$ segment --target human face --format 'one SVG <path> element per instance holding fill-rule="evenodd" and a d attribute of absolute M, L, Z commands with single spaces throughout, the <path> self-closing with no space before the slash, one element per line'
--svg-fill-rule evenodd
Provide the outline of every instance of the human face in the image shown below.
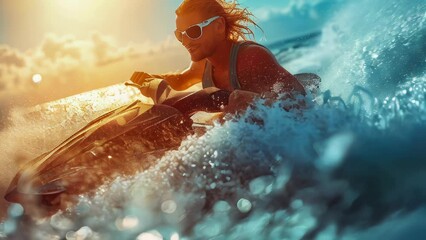
<path fill-rule="evenodd" d="M 212 25 L 214 24 L 218 18 L 210 18 L 198 12 L 189 13 L 180 15 L 177 15 L 176 22 L 176 37 L 181 40 L 182 45 L 187 49 L 191 57 L 191 60 L 195 62 L 210 57 L 214 53 L 215 49 L 215 45 L 217 45 L 218 38 L 217 27 Z M 199 25 L 203 26 L 199 30 L 200 36 L 196 36 L 195 32 L 191 32 L 189 29 L 195 26 L 199 27 Z"/>
<path fill-rule="evenodd" d="M 178 31 L 176 28 L 175 33 L 175 35 L 178 41 L 182 42 L 184 33 L 189 39 L 194 40 L 201 38 L 201 37 L 203 33 L 203 28 L 207 26 L 215 20 L 219 18 L 219 16 L 215 16 L 213 17 L 208 19 L 203 21 L 203 22 L 196 24 L 193 25 L 189 27 L 184 31 Z"/>

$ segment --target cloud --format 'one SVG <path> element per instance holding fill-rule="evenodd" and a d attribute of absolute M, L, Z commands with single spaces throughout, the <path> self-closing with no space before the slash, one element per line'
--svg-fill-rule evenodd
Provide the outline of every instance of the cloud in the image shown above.
<path fill-rule="evenodd" d="M 0 45 L 0 66 L 2 65 L 9 66 L 13 66 L 24 67 L 25 65 L 25 60 L 23 56 L 13 49 L 12 49 L 5 45 Z"/>
<path fill-rule="evenodd" d="M 20 70 L 24 69 L 28 66 L 27 59 L 22 53 L 17 50 L 6 45 L 0 45 L 0 92 L 15 88 L 19 83 L 20 79 L 23 74 Z"/>
<path fill-rule="evenodd" d="M 76 40 L 71 36 L 60 38 L 55 37 L 55 35 L 48 35 L 43 42 L 40 48 L 43 53 L 45 57 L 53 61 L 64 57 L 68 57 L 76 59 L 80 59 L 82 54 L 81 52 L 81 48 Z"/>
<path fill-rule="evenodd" d="M 174 71 L 184 69 L 190 61 L 185 50 L 172 36 L 159 43 L 145 42 L 140 44 L 130 43 L 121 47 L 113 38 L 99 33 L 93 33 L 88 39 L 77 39 L 72 35 L 62 36 L 47 34 L 39 46 L 24 52 L 7 45 L 0 45 L 0 102 L 4 105 L 6 101 L 13 105 L 33 105 L 43 102 L 49 101 L 85 91 L 126 81 L 135 70 L 157 73 Z M 40 74 L 43 78 L 39 84 L 32 81 L 34 74 Z M 7 101 L 7 99 L 14 99 L 14 101 Z"/>
<path fill-rule="evenodd" d="M 131 56 L 131 52 L 129 52 L 129 49 L 117 49 L 114 45 L 111 39 L 106 38 L 108 37 L 103 37 L 99 34 L 93 34 L 91 38 L 93 45 L 93 52 L 96 58 L 96 64 L 100 66 L 105 65 L 107 65 L 115 62 L 120 61 L 127 57 Z"/>

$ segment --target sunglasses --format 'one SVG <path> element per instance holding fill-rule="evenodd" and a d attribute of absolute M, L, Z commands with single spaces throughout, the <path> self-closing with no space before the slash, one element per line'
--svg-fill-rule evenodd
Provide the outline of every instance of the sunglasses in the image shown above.
<path fill-rule="evenodd" d="M 187 37 L 193 40 L 199 39 L 202 35 L 203 32 L 202 29 L 207 26 L 215 20 L 219 18 L 219 16 L 215 16 L 202 22 L 198 24 L 193 25 L 189 27 L 184 31 L 180 32 L 182 31 L 175 30 L 175 35 L 178 41 L 182 42 L 183 34 L 186 34 Z"/>

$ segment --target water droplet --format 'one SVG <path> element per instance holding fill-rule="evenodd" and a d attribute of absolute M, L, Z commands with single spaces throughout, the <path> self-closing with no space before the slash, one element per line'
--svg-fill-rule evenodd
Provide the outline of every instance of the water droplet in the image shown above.
<path fill-rule="evenodd" d="M 282 161 L 282 157 L 280 155 L 276 155 L 275 157 L 275 161 L 279 162 Z"/>
<path fill-rule="evenodd" d="M 174 233 L 170 236 L 170 240 L 179 240 L 180 238 L 178 233 Z"/>
<path fill-rule="evenodd" d="M 86 226 L 84 226 L 80 228 L 75 234 L 77 239 L 86 239 L 90 237 L 93 233 L 90 227 Z"/>
<path fill-rule="evenodd" d="M 303 207 L 303 201 L 299 199 L 297 199 L 291 202 L 291 207 L 294 209 L 299 209 Z"/>
<path fill-rule="evenodd" d="M 161 206 L 161 210 L 165 213 L 171 214 L 175 212 L 177 208 L 177 204 L 172 200 L 167 200 L 163 202 Z"/>
<path fill-rule="evenodd" d="M 117 219 L 115 223 L 116 227 L 120 230 L 125 230 L 134 228 L 138 226 L 139 224 L 139 220 L 137 217 L 133 216 L 126 216 L 125 218 L 121 219 Z"/>
<path fill-rule="evenodd" d="M 268 185 L 265 189 L 265 194 L 270 194 L 272 192 L 273 188 L 272 184 Z"/>
<path fill-rule="evenodd" d="M 215 158 L 219 157 L 218 156 L 218 152 L 216 149 L 213 153 L 212 157 Z"/>
<path fill-rule="evenodd" d="M 211 161 L 208 162 L 213 169 L 215 166 L 215 164 Z"/>
<path fill-rule="evenodd" d="M 8 210 L 8 213 L 11 218 L 15 218 L 19 217 L 23 215 L 24 211 L 23 207 L 19 204 L 11 204 L 11 205 Z"/>
<path fill-rule="evenodd" d="M 5 221 L 3 225 L 4 231 L 5 234 L 8 235 L 12 234 L 16 231 L 17 227 L 17 225 L 16 221 L 9 219 Z"/>
<path fill-rule="evenodd" d="M 251 193 L 255 195 L 258 195 L 264 192 L 266 185 L 267 185 L 263 178 L 257 178 L 253 180 L 249 183 L 249 188 Z"/>
<path fill-rule="evenodd" d="M 213 208 L 215 212 L 226 212 L 230 210 L 231 208 L 231 206 L 227 203 L 229 202 L 224 201 L 220 200 L 222 201 L 219 201 L 215 204 Z"/>
<path fill-rule="evenodd" d="M 70 231 L 68 232 L 67 232 L 65 236 L 67 240 L 75 240 L 76 239 L 75 234 L 75 232 L 74 231 Z"/>
<path fill-rule="evenodd" d="M 237 208 L 238 208 L 240 212 L 245 213 L 249 212 L 250 211 L 252 207 L 252 203 L 248 200 L 244 198 L 240 198 L 242 199 L 238 200 L 237 204 Z"/>
<path fill-rule="evenodd" d="M 337 134 L 329 138 L 325 143 L 325 148 L 323 153 L 319 160 L 316 164 L 318 168 L 325 170 L 330 170 L 340 165 L 346 154 L 349 148 L 352 144 L 354 139 L 353 134 L 348 132 L 349 133 L 343 133 Z"/>
<path fill-rule="evenodd" d="M 179 172 L 185 174 L 187 172 L 186 168 L 182 165 L 179 165 L 178 170 Z"/>
<path fill-rule="evenodd" d="M 77 214 L 84 214 L 89 212 L 90 210 L 90 205 L 87 203 L 82 202 L 78 204 L 75 209 Z"/>
<path fill-rule="evenodd" d="M 50 225 L 55 228 L 57 229 L 64 230 L 68 230 L 72 228 L 73 228 L 74 224 L 71 220 L 63 216 L 61 212 L 59 212 L 57 213 L 51 217 L 50 221 Z"/>
<path fill-rule="evenodd" d="M 141 233 L 141 234 L 137 236 L 136 240 L 163 240 L 163 238 L 161 234 L 158 231 L 154 230 L 152 231 Z"/>

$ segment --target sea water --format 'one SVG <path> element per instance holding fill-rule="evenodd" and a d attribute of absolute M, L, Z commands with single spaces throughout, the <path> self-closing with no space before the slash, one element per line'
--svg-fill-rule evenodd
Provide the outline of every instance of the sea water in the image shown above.
<path fill-rule="evenodd" d="M 259 102 L 242 116 L 211 127 L 202 137 L 188 136 L 178 149 L 166 153 L 155 166 L 130 178 L 119 178 L 97 190 L 95 196 L 80 196 L 80 202 L 74 207 L 48 218 L 31 221 L 24 217 L 22 206 L 14 204 L 9 207 L 7 219 L 0 226 L 0 238 L 16 239 L 252 239 L 425 239 L 426 195 L 426 43 L 426 3 L 422 1 L 342 1 L 333 16 L 316 32 L 308 37 L 273 46 L 273 51 L 284 66 L 293 73 L 311 71 L 322 77 L 321 93 L 307 99 L 307 108 L 301 109 L 282 110 L 292 102 L 279 101 L 268 107 Z M 1 133 L 13 142 L 13 133 L 19 133 L 23 139 L 36 139 L 36 134 L 50 126 L 49 131 L 60 132 L 61 126 L 52 125 L 49 119 L 42 118 L 41 122 L 34 123 L 35 132 L 26 133 L 19 131 L 19 124 Z M 72 128 L 73 132 L 83 125 L 87 116 L 99 114 L 99 108 L 81 112 L 81 108 L 63 110 L 67 123 L 77 121 Z M 39 143 L 28 155 L 47 150 L 64 135 L 54 140 Z"/>

